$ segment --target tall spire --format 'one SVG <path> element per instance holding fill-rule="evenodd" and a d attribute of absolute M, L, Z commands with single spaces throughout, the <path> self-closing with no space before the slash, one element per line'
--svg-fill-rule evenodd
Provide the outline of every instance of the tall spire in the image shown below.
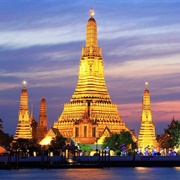
<path fill-rule="evenodd" d="M 145 83 L 145 87 L 142 103 L 142 119 L 140 120 L 144 121 L 148 121 L 152 122 L 152 116 L 150 102 L 150 94 L 148 88 L 148 82 Z"/>
<path fill-rule="evenodd" d="M 38 128 L 37 137 L 39 142 L 44 138 L 47 132 L 47 112 L 46 105 L 46 101 L 44 97 L 43 96 L 40 102 L 40 111 L 38 123 Z"/>
<path fill-rule="evenodd" d="M 155 135 L 155 127 L 152 118 L 152 113 L 150 103 L 150 93 L 148 89 L 148 84 L 146 81 L 145 86 L 145 88 L 142 101 L 142 110 L 141 121 L 141 125 L 139 134 L 138 139 L 138 146 L 144 148 L 149 145 L 150 148 L 154 147 L 152 146 L 157 146 L 157 143 Z"/>
<path fill-rule="evenodd" d="M 94 18 L 94 14 L 95 14 L 93 9 L 91 7 L 90 12 L 90 18 L 87 23 L 86 34 L 86 47 L 92 47 L 90 46 L 94 47 L 98 47 L 97 28 L 97 24 L 95 19 Z"/>
<path fill-rule="evenodd" d="M 39 126 L 43 127 L 47 127 L 47 114 L 46 105 L 46 101 L 44 97 L 42 97 L 40 104 L 40 109 L 39 120 L 38 124 L 39 122 Z"/>
<path fill-rule="evenodd" d="M 22 138 L 27 139 L 31 139 L 32 137 L 32 131 L 30 119 L 29 113 L 28 100 L 28 92 L 26 88 L 27 83 L 25 82 L 27 81 L 23 81 L 23 89 L 21 90 L 20 101 L 20 105 L 18 117 L 18 123 L 16 131 L 14 138 L 15 139 Z"/>
<path fill-rule="evenodd" d="M 23 118 L 27 119 L 25 120 L 29 119 L 29 114 L 28 99 L 28 92 L 26 88 L 27 82 L 25 81 L 23 81 L 23 88 L 21 92 L 20 99 L 20 108 L 19 115 L 22 115 L 22 111 L 25 112 L 26 112 L 26 116 L 23 115 Z"/>
<path fill-rule="evenodd" d="M 112 133 L 118 133 L 122 130 L 128 130 L 124 123 L 121 117 L 116 104 L 112 103 L 110 96 L 107 90 L 104 74 L 104 60 L 102 56 L 102 52 L 100 47 L 98 47 L 97 29 L 97 25 L 94 16 L 94 11 L 92 8 L 90 11 L 90 19 L 88 19 L 86 29 L 86 46 L 82 48 L 82 52 L 79 65 L 79 69 L 78 80 L 76 88 L 69 103 L 64 103 L 64 108 L 62 113 L 56 122 L 55 122 L 53 127 L 58 129 L 62 135 L 68 138 L 75 138 L 75 140 L 84 143 L 94 143 L 103 133 L 107 126 Z"/>
<path fill-rule="evenodd" d="M 97 31 L 96 22 L 94 18 L 93 17 L 94 12 L 92 8 L 90 11 L 91 17 L 88 21 L 86 30 L 87 34 L 86 41 L 86 47 L 82 47 L 82 55 L 80 60 L 79 75 L 78 84 L 74 93 L 71 101 L 78 100 L 78 101 L 87 100 L 96 100 L 100 101 L 100 100 L 108 102 L 111 102 L 109 94 L 108 94 L 105 82 L 104 75 L 104 60 L 103 60 L 100 47 L 97 47 Z"/>

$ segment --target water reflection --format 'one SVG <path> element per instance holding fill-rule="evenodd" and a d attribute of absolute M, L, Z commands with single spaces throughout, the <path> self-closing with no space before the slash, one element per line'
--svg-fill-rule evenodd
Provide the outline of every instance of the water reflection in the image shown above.
<path fill-rule="evenodd" d="M 173 167 L 177 170 L 180 171 L 180 167 Z"/>
<path fill-rule="evenodd" d="M 151 170 L 151 168 L 145 167 L 136 167 L 135 169 L 140 172 L 145 172 L 146 170 L 146 172 Z"/>
<path fill-rule="evenodd" d="M 61 169 L 59 173 L 61 174 L 63 170 L 64 178 L 66 179 L 66 178 L 71 180 L 71 179 L 75 180 L 79 180 L 79 179 L 83 180 L 94 179 L 111 179 L 116 175 L 112 169 L 70 169 L 64 170 Z"/>
<path fill-rule="evenodd" d="M 36 180 L 40 179 L 47 180 L 52 179 L 52 180 L 56 179 L 67 180 L 65 179 L 72 180 L 97 180 L 95 179 L 102 180 L 155 180 L 160 179 L 167 180 L 172 179 L 174 180 L 179 179 L 180 175 L 180 167 L 170 168 L 153 168 L 137 167 L 135 168 L 120 168 L 92 169 L 43 169 L 45 170 L 37 169 L 32 169 L 8 170 L 1 170 L 0 172 L 1 174 L 0 179 L 4 179 L 23 180 L 33 179 Z"/>

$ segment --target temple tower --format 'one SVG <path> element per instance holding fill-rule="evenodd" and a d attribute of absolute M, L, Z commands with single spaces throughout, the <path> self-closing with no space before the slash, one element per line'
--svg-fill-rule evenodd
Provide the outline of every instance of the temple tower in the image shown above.
<path fill-rule="evenodd" d="M 157 143 L 155 133 L 155 127 L 152 119 L 152 115 L 150 103 L 150 93 L 148 89 L 148 84 L 146 81 L 146 89 L 145 87 L 142 103 L 142 108 L 141 125 L 140 130 L 138 138 L 138 147 L 144 148 L 148 146 L 149 146 L 149 148 L 157 147 Z"/>
<path fill-rule="evenodd" d="M 18 117 L 18 123 L 15 135 L 14 136 L 14 140 L 16 140 L 20 138 L 29 139 L 33 138 L 32 137 L 32 132 L 31 123 L 32 123 L 29 115 L 28 100 L 28 92 L 26 88 L 26 81 L 23 81 L 23 84 L 24 86 L 21 92 L 20 99 L 20 105 Z"/>
<path fill-rule="evenodd" d="M 47 116 L 46 101 L 44 97 L 41 99 L 40 106 L 40 111 L 38 123 L 37 132 L 37 137 L 39 143 L 43 138 L 44 138 L 47 133 Z"/>
<path fill-rule="evenodd" d="M 91 16 L 87 23 L 86 32 L 86 47 L 82 46 L 82 52 L 80 62 L 78 83 L 75 91 L 72 97 L 71 102 L 82 102 L 82 101 L 90 103 L 102 101 L 104 102 L 111 103 L 111 100 L 106 87 L 104 76 L 104 61 L 102 57 L 102 51 L 100 47 L 98 47 L 97 34 L 97 24 L 94 18 L 93 17 L 94 13 L 92 8 L 90 11 L 90 16 Z"/>
<path fill-rule="evenodd" d="M 111 131 L 110 132 L 118 133 L 122 130 L 128 130 L 124 123 L 118 111 L 116 104 L 112 103 L 110 96 L 107 90 L 105 81 L 104 76 L 104 61 L 102 55 L 102 49 L 98 45 L 97 28 L 97 24 L 94 18 L 94 12 L 92 8 L 90 11 L 90 17 L 87 22 L 86 31 L 86 47 L 83 46 L 80 60 L 78 80 L 76 88 L 74 93 L 69 103 L 64 104 L 64 108 L 62 113 L 58 119 L 54 124 L 54 128 L 58 129 L 62 135 L 68 138 L 74 138 L 77 142 L 86 143 L 94 143 L 97 139 L 101 137 L 106 127 Z"/>

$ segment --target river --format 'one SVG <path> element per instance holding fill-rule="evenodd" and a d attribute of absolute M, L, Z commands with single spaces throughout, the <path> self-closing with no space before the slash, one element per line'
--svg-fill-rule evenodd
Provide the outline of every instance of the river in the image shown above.
<path fill-rule="evenodd" d="M 180 167 L 164 168 L 151 168 L 141 167 L 138 167 L 134 168 L 106 168 L 102 169 L 100 168 L 94 169 L 96 168 L 88 169 L 78 169 L 80 168 L 74 169 L 30 169 L 8 170 L 0 170 L 0 180 L 27 180 L 31 179 L 36 180 L 42 180 L 40 179 L 47 180 L 45 179 L 52 180 L 56 179 L 65 180 L 97 180 L 95 179 L 102 180 L 171 180 L 169 179 L 175 180 L 179 180 L 180 178 Z"/>

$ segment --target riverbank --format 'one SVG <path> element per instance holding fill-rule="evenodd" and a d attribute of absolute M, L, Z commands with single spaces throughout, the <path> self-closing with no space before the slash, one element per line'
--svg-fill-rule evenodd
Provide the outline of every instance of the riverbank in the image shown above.
<path fill-rule="evenodd" d="M 180 156 L 78 156 L 70 158 L 65 158 L 61 156 L 31 156 L 25 157 L 11 156 L 0 156 L 0 169 L 17 169 L 38 168 L 44 169 L 47 168 L 51 169 L 62 168 L 100 168 L 121 167 L 180 167 Z"/>

